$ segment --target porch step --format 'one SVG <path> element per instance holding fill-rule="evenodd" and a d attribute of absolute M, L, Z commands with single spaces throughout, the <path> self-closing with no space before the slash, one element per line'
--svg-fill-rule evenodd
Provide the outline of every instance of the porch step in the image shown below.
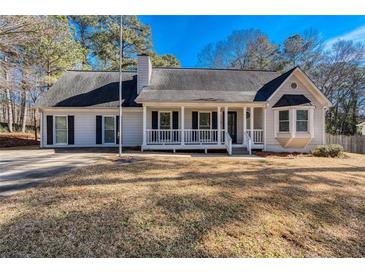
<path fill-rule="evenodd" d="M 249 154 L 247 148 L 243 147 L 233 147 L 232 150 L 232 155 L 247 155 Z"/>

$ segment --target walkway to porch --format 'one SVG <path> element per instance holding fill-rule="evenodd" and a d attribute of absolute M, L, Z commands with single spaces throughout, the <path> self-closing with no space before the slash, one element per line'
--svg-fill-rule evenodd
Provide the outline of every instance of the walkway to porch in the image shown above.
<path fill-rule="evenodd" d="M 208 107 L 204 106 L 196 107 L 190 107 L 181 106 L 179 107 L 143 106 L 143 141 L 142 150 L 157 150 L 206 149 L 226 149 L 228 154 L 232 154 L 232 147 L 245 147 L 250 153 L 252 149 L 264 149 L 265 139 L 265 116 L 266 112 L 264 107 L 245 106 L 241 107 L 230 107 L 226 106 Z"/>

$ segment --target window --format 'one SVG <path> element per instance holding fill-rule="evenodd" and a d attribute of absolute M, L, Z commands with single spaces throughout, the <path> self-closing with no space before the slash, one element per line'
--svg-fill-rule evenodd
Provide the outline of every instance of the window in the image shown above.
<path fill-rule="evenodd" d="M 287 110 L 283 111 L 279 111 L 279 132 L 289 132 L 289 111 Z"/>
<path fill-rule="evenodd" d="M 172 128 L 171 123 L 172 122 L 171 117 L 171 112 L 159 112 L 160 117 L 159 120 L 160 124 L 159 129 L 170 129 Z"/>
<path fill-rule="evenodd" d="M 67 144 L 68 140 L 67 139 L 67 117 L 65 116 L 55 116 L 55 128 L 56 144 Z"/>
<path fill-rule="evenodd" d="M 298 88 L 297 87 L 297 83 L 293 82 L 291 84 L 291 88 L 294 89 Z"/>
<path fill-rule="evenodd" d="M 199 112 L 199 129 L 211 129 L 211 121 L 210 112 Z"/>
<path fill-rule="evenodd" d="M 296 113 L 296 131 L 301 132 L 307 132 L 308 130 L 308 110 L 297 110 Z"/>
<path fill-rule="evenodd" d="M 113 116 L 104 116 L 104 143 L 115 143 L 115 117 Z"/>

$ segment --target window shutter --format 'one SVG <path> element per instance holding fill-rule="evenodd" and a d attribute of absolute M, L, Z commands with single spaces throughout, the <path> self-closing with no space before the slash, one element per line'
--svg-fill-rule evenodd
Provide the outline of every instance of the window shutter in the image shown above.
<path fill-rule="evenodd" d="M 158 112 L 156 111 L 152 111 L 152 129 L 158 129 Z"/>
<path fill-rule="evenodd" d="M 173 126 L 172 124 L 173 129 L 177 129 L 179 128 L 179 124 L 178 113 L 177 111 L 173 111 L 172 114 L 172 120 Z"/>
<path fill-rule="evenodd" d="M 119 116 L 120 115 L 116 116 L 116 139 L 115 137 L 116 141 L 116 144 L 119 144 L 119 135 L 120 137 L 119 130 Z"/>
<path fill-rule="evenodd" d="M 198 112 L 194 111 L 192 113 L 192 129 L 198 129 Z"/>
<path fill-rule="evenodd" d="M 47 145 L 52 145 L 53 143 L 53 116 L 51 115 L 47 115 L 46 119 L 47 125 L 46 124 L 47 130 Z"/>
<path fill-rule="evenodd" d="M 96 117 L 96 144 L 102 144 L 102 116 L 98 115 Z"/>
<path fill-rule="evenodd" d="M 217 112 L 212 112 L 212 129 L 217 129 Z"/>
<path fill-rule="evenodd" d="M 68 116 L 68 144 L 69 144 L 73 145 L 74 143 L 74 116 Z"/>

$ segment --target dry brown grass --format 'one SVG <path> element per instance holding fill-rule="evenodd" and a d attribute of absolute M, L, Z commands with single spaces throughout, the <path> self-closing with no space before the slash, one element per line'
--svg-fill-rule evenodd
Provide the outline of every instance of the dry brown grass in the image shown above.
<path fill-rule="evenodd" d="M 51 182 L 12 197 L 0 200 L 0 255 L 4 257 L 303 257 L 363 257 L 365 253 L 365 155 L 347 154 L 345 159 L 331 159 L 302 156 L 288 158 L 268 157 L 263 160 L 250 160 L 207 158 L 129 158 L 122 160 L 112 158 L 92 167 L 87 167 L 57 178 Z"/>
<path fill-rule="evenodd" d="M 0 132 L 0 148 L 5 147 L 27 146 L 35 145 L 39 145 L 39 141 L 34 140 L 34 134 L 30 133 L 15 132 L 9 133 L 11 132 Z"/>

